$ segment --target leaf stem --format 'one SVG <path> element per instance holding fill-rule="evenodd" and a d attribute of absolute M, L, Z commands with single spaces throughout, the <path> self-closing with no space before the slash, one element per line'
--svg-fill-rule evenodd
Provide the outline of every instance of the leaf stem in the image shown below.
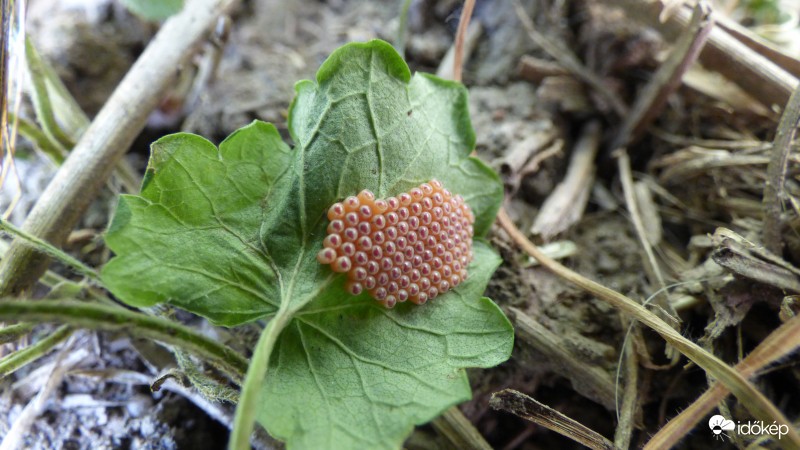
<path fill-rule="evenodd" d="M 229 450 L 250 450 L 250 438 L 254 426 L 256 411 L 260 398 L 260 389 L 267 375 L 268 363 L 278 337 L 291 320 L 293 313 L 290 309 L 282 306 L 274 317 L 267 325 L 260 337 L 250 362 L 240 396 L 240 401 L 237 406 L 230 441 L 228 446 Z"/>
<path fill-rule="evenodd" d="M 4 219 L 0 219 L 0 229 L 10 234 L 22 239 L 37 250 L 60 261 L 73 269 L 79 273 L 97 282 L 101 281 L 95 270 L 47 242 L 34 236 L 15 226 Z"/>
<path fill-rule="evenodd" d="M 31 42 L 30 38 L 26 38 L 25 43 L 27 66 L 28 66 L 32 87 L 32 100 L 37 117 L 43 128 L 46 135 L 63 147 L 71 149 L 75 144 L 71 137 L 66 134 L 57 122 L 47 90 L 45 82 L 45 73 L 40 56 Z"/>
<path fill-rule="evenodd" d="M 67 323 L 73 326 L 91 329 L 110 330 L 127 330 L 131 335 L 155 340 L 168 344 L 177 346 L 184 350 L 195 354 L 215 365 L 228 374 L 233 380 L 238 382 L 247 369 L 247 360 L 233 350 L 185 326 L 163 318 L 148 316 L 122 308 L 71 301 L 52 301 L 38 300 L 34 302 L 20 301 L 0 301 L 0 320 L 7 320 L 59 322 Z"/>
<path fill-rule="evenodd" d="M 8 343 L 16 340 L 22 336 L 28 334 L 33 328 L 33 324 L 29 323 L 19 323 L 11 325 L 0 328 L 0 344 Z"/>
<path fill-rule="evenodd" d="M 9 121 L 17 121 L 18 133 L 30 141 L 51 159 L 55 164 L 61 164 L 65 157 L 66 151 L 60 143 L 50 137 L 35 124 L 29 120 L 16 116 L 14 113 L 8 112 Z"/>
<path fill-rule="evenodd" d="M 45 355 L 53 348 L 68 337 L 73 332 L 69 326 L 65 325 L 58 328 L 51 334 L 36 343 L 16 352 L 11 354 L 0 360 L 0 378 L 2 378 L 23 366 Z"/>

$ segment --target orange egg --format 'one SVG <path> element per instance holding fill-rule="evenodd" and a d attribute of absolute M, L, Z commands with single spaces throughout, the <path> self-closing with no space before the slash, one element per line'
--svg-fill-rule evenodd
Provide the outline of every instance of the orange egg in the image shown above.
<path fill-rule="evenodd" d="M 389 309 L 399 302 L 409 301 L 420 305 L 454 288 L 467 279 L 467 267 L 473 258 L 472 246 L 474 215 L 460 195 L 454 195 L 437 180 L 432 180 L 406 192 L 386 199 L 376 199 L 372 192 L 365 190 L 331 206 L 327 215 L 329 220 L 328 233 L 316 258 L 322 264 L 330 264 L 332 271 L 349 274 L 345 288 L 352 296 L 366 292 Z"/>

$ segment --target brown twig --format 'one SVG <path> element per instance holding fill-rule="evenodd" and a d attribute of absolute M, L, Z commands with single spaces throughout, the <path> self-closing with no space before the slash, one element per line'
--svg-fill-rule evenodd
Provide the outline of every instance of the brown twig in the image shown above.
<path fill-rule="evenodd" d="M 506 411 L 544 427 L 586 446 L 591 449 L 600 450 L 610 450 L 615 448 L 613 443 L 598 433 L 565 415 L 545 405 L 526 395 L 511 389 L 505 389 L 492 395 L 490 402 L 492 408 Z"/>
<path fill-rule="evenodd" d="M 23 226 L 24 230 L 57 246 L 62 243 L 95 196 L 135 137 L 143 128 L 150 113 L 159 103 L 182 63 L 190 57 L 194 48 L 221 14 L 233 4 L 235 0 L 196 0 L 188 3 L 182 11 L 168 20 L 122 81 L 80 140 L 39 199 Z M 0 264 L 0 296 L 16 295 L 30 287 L 46 269 L 49 260 L 16 239 Z"/>
<path fill-rule="evenodd" d="M 786 168 L 791 149 L 791 145 L 800 119 L 800 86 L 798 86 L 789 99 L 779 123 L 773 144 L 772 153 L 767 169 L 767 177 L 764 188 L 763 201 L 765 213 L 763 242 L 765 247 L 774 254 L 781 255 L 783 246 L 782 235 L 782 215 L 785 197 L 784 185 L 786 177 Z"/>
<path fill-rule="evenodd" d="M 461 14 L 455 40 L 455 55 L 453 65 L 453 80 L 460 82 L 462 81 L 462 76 L 464 48 L 464 43 L 465 37 L 472 15 L 475 4 L 475 0 L 466 0 Z"/>
<path fill-rule="evenodd" d="M 709 7 L 704 2 L 698 2 L 692 15 L 691 21 L 685 33 L 679 38 L 669 56 L 662 64 L 639 95 L 619 130 L 611 148 L 614 149 L 627 146 L 638 137 L 641 133 L 655 118 L 662 109 L 669 95 L 673 93 L 680 85 L 683 75 L 695 61 L 704 45 L 709 34 L 714 24 Z"/>

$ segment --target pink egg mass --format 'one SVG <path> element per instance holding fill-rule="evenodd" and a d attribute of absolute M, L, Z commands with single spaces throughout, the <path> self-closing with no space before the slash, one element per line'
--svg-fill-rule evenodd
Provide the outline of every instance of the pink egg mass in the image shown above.
<path fill-rule="evenodd" d="M 473 258 L 472 244 L 474 216 L 470 208 L 460 195 L 453 195 L 438 180 L 432 180 L 406 192 L 386 199 L 376 199 L 372 192 L 365 190 L 331 206 L 327 214 L 330 221 L 322 248 L 316 256 L 320 264 L 329 264 L 334 272 L 347 273 L 346 291 L 357 296 L 365 291 L 389 309 L 399 302 L 410 301 L 419 305 L 431 300 L 455 287 L 467 278 L 467 267 Z"/>

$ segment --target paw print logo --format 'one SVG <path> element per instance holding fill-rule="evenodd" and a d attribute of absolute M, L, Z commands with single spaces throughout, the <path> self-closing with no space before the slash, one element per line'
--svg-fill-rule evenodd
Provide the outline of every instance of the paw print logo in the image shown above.
<path fill-rule="evenodd" d="M 709 427 L 716 438 L 718 438 L 722 435 L 726 435 L 722 431 L 727 431 L 734 430 L 735 426 L 734 421 L 726 419 L 721 415 L 715 415 L 710 418 L 709 423 Z"/>

